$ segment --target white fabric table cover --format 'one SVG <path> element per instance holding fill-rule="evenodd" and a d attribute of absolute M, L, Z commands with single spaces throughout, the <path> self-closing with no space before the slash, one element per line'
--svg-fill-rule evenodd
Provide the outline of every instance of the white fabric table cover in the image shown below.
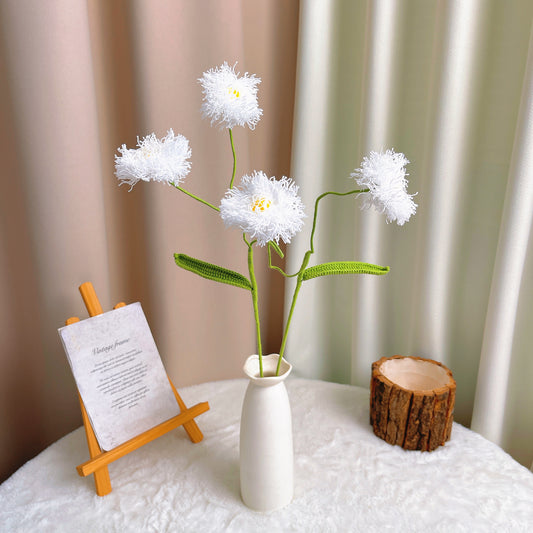
<path fill-rule="evenodd" d="M 79 478 L 74 467 L 89 458 L 83 427 L 58 441 L 27 463 L 0 486 L 0 532 L 196 532 L 222 531 L 235 532 L 445 532 L 508 532 L 533 531 L 533 474 L 495 445 L 459 424 L 454 424 L 451 441 L 433 452 L 405 451 L 374 436 L 369 421 L 369 391 L 361 388 L 318 381 L 290 378 L 286 381 L 293 415 L 295 466 L 295 496 L 290 506 L 268 513 L 257 513 L 245 507 L 240 500 L 238 454 L 240 411 L 247 382 L 243 380 L 214 382 L 181 389 L 180 393 L 187 405 L 209 400 L 211 410 L 196 418 L 205 438 L 200 444 L 192 444 L 181 427 L 113 463 L 109 467 L 113 492 L 102 498 L 95 494 L 93 477 Z"/>

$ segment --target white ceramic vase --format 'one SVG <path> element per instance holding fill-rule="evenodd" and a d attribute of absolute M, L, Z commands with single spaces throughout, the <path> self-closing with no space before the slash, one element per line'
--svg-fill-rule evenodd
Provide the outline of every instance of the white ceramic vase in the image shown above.
<path fill-rule="evenodd" d="M 282 358 L 280 376 L 275 376 L 279 354 L 263 356 L 263 373 L 265 377 L 259 377 L 259 359 L 257 355 L 249 356 L 244 366 L 244 372 L 250 378 L 243 402 L 240 433 L 240 474 L 241 494 L 243 501 L 248 507 L 257 511 L 269 511 L 283 507 L 291 502 L 293 495 L 293 457 L 292 420 L 289 400 L 284 382 L 293 367 Z"/>

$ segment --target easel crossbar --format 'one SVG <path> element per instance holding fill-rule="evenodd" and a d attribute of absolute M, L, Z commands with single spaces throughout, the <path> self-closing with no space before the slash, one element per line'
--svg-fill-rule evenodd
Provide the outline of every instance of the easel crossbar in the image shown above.
<path fill-rule="evenodd" d="M 92 474 L 99 469 L 105 466 L 142 446 L 164 434 L 184 424 L 184 423 L 209 410 L 209 402 L 201 402 L 187 409 L 178 415 L 131 439 L 111 450 L 103 452 L 82 464 L 76 467 L 80 476 L 86 476 Z"/>

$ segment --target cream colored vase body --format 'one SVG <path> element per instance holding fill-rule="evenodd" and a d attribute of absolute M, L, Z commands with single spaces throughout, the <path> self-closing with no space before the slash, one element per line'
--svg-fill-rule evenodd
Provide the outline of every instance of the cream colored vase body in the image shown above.
<path fill-rule="evenodd" d="M 274 376 L 279 358 L 277 354 L 263 356 L 263 364 L 264 378 L 259 377 L 259 364 L 257 355 L 250 356 L 244 366 L 244 371 L 250 380 L 243 401 L 240 434 L 240 478 L 242 499 L 247 506 L 258 511 L 268 511 L 280 508 L 290 503 L 293 496 L 293 459 L 292 420 L 289 400 L 284 382 L 293 367 L 282 359 L 280 375 Z"/>

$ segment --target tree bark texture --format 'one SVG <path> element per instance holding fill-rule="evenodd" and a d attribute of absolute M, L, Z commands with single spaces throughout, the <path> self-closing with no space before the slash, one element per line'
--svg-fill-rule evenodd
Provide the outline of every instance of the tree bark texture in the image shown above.
<path fill-rule="evenodd" d="M 370 422 L 376 435 L 391 444 L 400 446 L 408 450 L 432 451 L 445 443 L 451 436 L 455 400 L 456 384 L 451 371 L 439 362 L 415 357 L 405 357 L 397 355 L 389 358 L 385 357 L 373 363 L 372 368 L 370 403 Z M 424 379 L 424 375 L 430 371 L 439 374 L 440 381 L 436 387 L 416 389 L 406 386 L 405 373 L 400 372 L 405 362 L 409 359 L 409 370 L 416 369 L 414 382 Z M 383 374 L 383 363 L 394 360 L 393 364 L 397 367 L 398 383 L 394 373 Z M 435 369 L 427 365 L 438 365 L 442 369 Z M 429 377 L 428 383 L 437 383 Z"/>

